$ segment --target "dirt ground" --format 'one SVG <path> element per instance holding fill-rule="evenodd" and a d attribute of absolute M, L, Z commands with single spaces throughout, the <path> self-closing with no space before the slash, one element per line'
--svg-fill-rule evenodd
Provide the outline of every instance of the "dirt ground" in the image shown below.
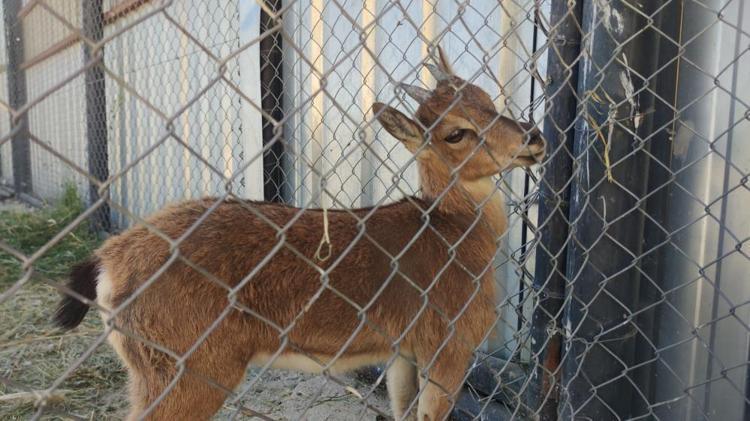
<path fill-rule="evenodd" d="M 62 333 L 50 323 L 50 317 L 59 296 L 52 284 L 63 280 L 68 266 L 95 247 L 97 240 L 87 235 L 84 228 L 73 232 L 39 262 L 38 273 L 0 304 L 0 381 L 0 394 L 0 420 L 28 419 L 41 410 L 33 392 L 44 391 L 57 382 L 50 399 L 42 409 L 42 419 L 122 419 L 126 410 L 125 389 L 126 385 L 125 372 L 109 346 L 104 342 L 71 373 L 66 373 L 96 341 L 102 332 L 99 318 L 90 313 L 83 324 L 71 332 Z M 375 411 L 368 409 L 358 395 L 366 395 L 370 387 L 352 376 L 340 377 L 349 387 L 339 385 L 323 376 L 268 370 L 244 397 L 243 406 L 274 420 L 375 420 L 380 418 Z M 0 236 L 3 242 L 30 254 L 63 228 L 81 210 L 62 208 L 36 210 L 10 199 L 0 197 Z M 11 289 L 18 281 L 22 269 L 16 259 L 0 250 L 0 295 Z M 382 387 L 366 397 L 366 403 L 385 414 L 389 414 L 386 394 Z M 236 412 L 236 408 L 227 404 L 215 419 L 228 419 Z M 235 419 L 258 419 L 250 411 L 241 409 Z M 248 379 L 256 377 L 251 368 L 248 372 Z"/>
<path fill-rule="evenodd" d="M 317 376 L 273 370 L 262 376 L 263 381 L 248 394 L 245 404 L 255 411 L 261 412 L 273 419 L 296 420 L 302 419 L 315 420 L 370 420 L 383 419 L 365 406 L 364 401 L 358 398 L 354 393 L 364 394 L 368 387 L 352 377 L 343 379 L 353 385 L 354 391 L 348 390 L 322 376 Z M 365 401 L 387 415 L 389 413 L 385 392 L 378 390 Z M 225 410 L 219 417 L 229 414 L 230 410 Z"/>

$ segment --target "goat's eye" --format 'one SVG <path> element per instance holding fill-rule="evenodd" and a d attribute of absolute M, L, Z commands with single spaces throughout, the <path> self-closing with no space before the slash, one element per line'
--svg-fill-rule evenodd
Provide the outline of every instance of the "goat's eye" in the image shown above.
<path fill-rule="evenodd" d="M 463 138 L 467 130 L 463 129 L 457 129 L 450 133 L 444 140 L 445 142 L 453 144 L 460 142 Z"/>

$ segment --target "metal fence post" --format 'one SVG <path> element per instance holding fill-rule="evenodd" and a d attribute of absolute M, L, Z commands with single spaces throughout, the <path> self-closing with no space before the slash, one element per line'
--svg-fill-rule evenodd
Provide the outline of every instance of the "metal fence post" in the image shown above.
<path fill-rule="evenodd" d="M 578 65 L 580 49 L 582 1 L 554 0 L 551 5 L 550 26 L 550 49 L 548 55 L 546 97 L 548 101 L 544 127 L 544 136 L 547 143 L 549 156 L 540 185 L 539 215 L 538 220 L 540 242 L 537 247 L 535 273 L 533 286 L 538 298 L 531 320 L 531 352 L 535 366 L 526 396 L 526 402 L 530 412 L 536 414 L 540 420 L 551 420 L 557 417 L 559 368 L 561 349 L 560 323 L 565 289 L 565 252 L 568 240 L 569 186 L 573 168 L 572 155 L 577 103 L 576 89 L 578 85 Z"/>
<path fill-rule="evenodd" d="M 283 52 L 281 32 L 278 31 L 263 38 L 260 43 L 261 106 L 264 112 L 262 119 L 262 128 L 263 146 L 269 148 L 263 153 L 264 191 L 264 199 L 268 201 L 283 202 L 289 195 L 285 188 L 287 184 L 285 179 L 284 166 L 283 126 L 275 124 L 283 119 Z M 260 26 L 260 33 L 264 33 L 281 21 L 269 15 L 261 7 Z M 263 0 L 270 10 L 277 12 L 281 9 L 281 0 Z M 275 121 L 271 121 L 265 117 L 267 114 Z"/>
<path fill-rule="evenodd" d="M 658 16 L 655 23 L 661 32 L 670 38 L 659 37 L 653 48 L 658 51 L 658 73 L 654 79 L 655 85 L 654 93 L 661 99 L 653 101 L 653 115 L 643 123 L 650 124 L 648 132 L 651 158 L 648 174 L 648 199 L 646 203 L 646 213 L 651 217 L 646 220 L 643 235 L 643 246 L 644 254 L 641 265 L 644 277 L 639 286 L 639 308 L 652 307 L 647 311 L 639 313 L 637 320 L 640 334 L 637 339 L 636 348 L 637 359 L 633 380 L 647 400 L 635 400 L 633 407 L 634 415 L 649 414 L 649 403 L 657 401 L 654 385 L 654 368 L 656 364 L 641 364 L 645 361 L 655 361 L 659 359 L 653 344 L 658 343 L 659 330 L 656 305 L 663 298 L 664 278 L 670 275 L 665 272 L 664 262 L 666 245 L 670 235 L 664 228 L 671 225 L 669 216 L 673 185 L 672 159 L 673 138 L 678 123 L 676 105 L 680 61 L 674 59 L 680 57 L 680 47 L 675 41 L 681 42 L 681 25 L 684 2 L 670 2 Z"/>
<path fill-rule="evenodd" d="M 104 70 L 99 66 L 95 65 L 85 70 L 85 90 L 88 166 L 90 174 L 98 180 L 103 181 L 109 177 L 108 146 L 107 141 L 107 119 L 105 81 Z M 104 26 L 102 0 L 82 0 L 83 34 L 92 41 L 97 42 L 102 39 Z M 109 206 L 105 203 L 93 213 L 90 220 L 92 228 L 95 232 L 108 232 L 112 229 Z M 83 42 L 84 60 L 87 64 L 92 60 L 102 61 L 104 52 L 103 48 L 94 51 L 88 43 Z M 99 200 L 100 196 L 98 187 L 91 182 L 89 190 L 89 205 Z"/>
<path fill-rule="evenodd" d="M 654 47 L 656 31 L 643 29 L 652 25 L 649 16 L 662 5 L 663 1 L 644 2 L 638 11 L 622 0 L 607 2 L 585 2 L 583 9 L 583 58 L 578 93 L 582 103 L 576 129 L 574 153 L 580 164 L 573 175 L 571 199 L 571 243 L 568 248 L 567 277 L 571 283 L 566 295 L 563 323 L 566 340 L 563 357 L 561 402 L 558 410 L 562 419 L 590 419 L 603 420 L 628 418 L 633 408 L 634 384 L 628 379 L 635 357 L 637 331 L 634 313 L 637 307 L 641 276 L 638 265 L 643 245 L 644 216 L 640 209 L 648 181 L 648 143 L 642 141 L 650 127 L 642 113 L 654 103 L 653 93 L 642 89 L 654 82 L 641 76 L 655 74 L 658 52 Z"/>
<path fill-rule="evenodd" d="M 22 23 L 18 16 L 22 6 L 22 0 L 4 0 L 3 6 L 6 44 L 8 97 L 9 104 L 14 111 L 24 106 L 27 100 L 25 71 L 20 66 L 24 59 L 24 47 Z M 11 116 L 11 131 L 14 132 L 11 139 L 14 185 L 14 190 L 17 197 L 33 193 L 30 151 L 30 142 L 28 133 L 28 113 L 24 114 Z"/>

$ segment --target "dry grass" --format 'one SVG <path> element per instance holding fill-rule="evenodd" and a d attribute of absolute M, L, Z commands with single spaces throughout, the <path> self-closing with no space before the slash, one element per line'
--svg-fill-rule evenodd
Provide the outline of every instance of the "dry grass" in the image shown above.
<path fill-rule="evenodd" d="M 0 305 L 0 331 L 4 332 L 0 338 L 0 375 L 13 381 L 15 385 L 0 385 L 0 395 L 29 391 L 43 391 L 51 386 L 70 367 L 74 367 L 77 359 L 93 344 L 102 331 L 98 319 L 90 316 L 78 329 L 64 335 L 48 322 L 58 295 L 52 287 L 34 282 L 18 292 L 11 300 Z M 106 419 L 110 417 L 121 418 L 124 400 L 125 373 L 115 355 L 106 345 L 102 345 L 61 383 L 57 391 L 64 391 L 63 398 L 44 407 L 44 419 L 74 419 L 78 417 L 86 419 Z M 0 419 L 27 419 L 39 410 L 37 402 L 22 399 L 0 403 Z"/>
<path fill-rule="evenodd" d="M 70 265 L 86 256 L 97 245 L 97 240 L 83 227 L 79 227 L 41 257 L 34 265 L 35 276 L 5 302 L 0 303 L 0 376 L 11 381 L 0 383 L 0 420 L 28 419 L 41 410 L 42 419 L 95 419 L 120 418 L 124 405 L 122 389 L 125 383 L 124 371 L 112 351 L 104 343 L 51 392 L 53 399 L 44 404 L 33 393 L 48 390 L 89 348 L 102 332 L 99 320 L 89 316 L 80 327 L 65 335 L 51 324 L 50 318 L 60 294 L 47 282 L 60 282 L 64 279 Z M 0 237 L 4 243 L 27 255 L 36 251 L 67 225 L 81 211 L 80 202 L 73 188 L 69 188 L 63 198 L 57 205 L 41 210 L 32 210 L 6 204 L 0 208 Z M 22 273 L 20 262 L 9 254 L 0 252 L 0 291 L 5 291 L 19 279 Z"/>

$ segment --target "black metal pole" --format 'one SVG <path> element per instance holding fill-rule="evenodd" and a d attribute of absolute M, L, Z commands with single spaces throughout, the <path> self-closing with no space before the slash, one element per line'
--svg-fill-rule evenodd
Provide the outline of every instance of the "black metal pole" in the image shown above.
<path fill-rule="evenodd" d="M 272 118 L 275 122 L 262 116 L 262 134 L 264 147 L 270 145 L 263 156 L 264 180 L 264 199 L 268 201 L 283 202 L 288 197 L 284 169 L 284 152 L 282 127 L 275 124 L 283 118 L 283 54 L 281 32 L 278 31 L 260 40 L 260 47 L 261 106 L 264 112 Z M 281 19 L 274 19 L 261 8 L 260 25 L 260 33 L 263 33 L 276 25 Z M 269 9 L 275 12 L 281 9 L 281 0 L 264 0 Z"/>
<path fill-rule="evenodd" d="M 533 287 L 538 298 L 534 310 L 531 323 L 531 357 L 533 365 L 533 376 L 526 393 L 526 403 L 528 410 L 541 420 L 552 420 L 557 418 L 559 368 L 561 349 L 560 323 L 565 289 L 565 252 L 568 240 L 569 187 L 573 169 L 572 155 L 577 103 L 578 67 L 580 50 L 582 1 L 554 0 L 551 5 L 546 95 L 547 106 L 544 124 L 544 137 L 547 143 L 548 155 L 540 185 L 540 194 L 538 224 L 540 241 L 536 249 L 536 263 Z"/>
<path fill-rule="evenodd" d="M 27 99 L 25 71 L 21 67 L 24 57 L 23 27 L 18 15 L 22 5 L 22 0 L 4 0 L 3 4 L 7 61 L 7 68 L 8 99 L 11 109 L 17 110 L 26 104 Z M 32 193 L 32 179 L 28 122 L 28 113 L 21 114 L 11 117 L 11 131 L 16 130 L 11 139 L 14 186 L 14 192 L 18 197 Z"/>
<path fill-rule="evenodd" d="M 90 174 L 98 180 L 105 181 L 109 176 L 109 168 L 107 135 L 107 117 L 105 83 L 105 75 L 101 66 L 93 65 L 85 73 L 85 90 L 87 133 L 88 169 Z M 102 0 L 82 0 L 83 35 L 95 43 L 102 39 L 104 26 L 103 17 Z M 108 232 L 112 229 L 109 206 L 105 203 L 93 213 L 90 220 L 92 228 L 95 232 Z M 89 43 L 84 43 L 84 60 L 86 64 L 95 58 L 103 62 L 103 48 L 93 52 Z M 98 186 L 91 182 L 89 190 L 89 205 L 100 199 Z"/>
<path fill-rule="evenodd" d="M 643 243 L 644 219 L 641 199 L 645 195 L 648 178 L 647 142 L 642 141 L 650 128 L 643 113 L 654 101 L 653 95 L 641 89 L 654 82 L 640 76 L 655 74 L 658 52 L 655 48 L 657 32 L 647 29 L 651 24 L 647 18 L 667 0 L 644 1 L 637 11 L 623 0 L 612 0 L 605 2 L 585 2 L 583 10 L 584 43 L 578 94 L 582 100 L 573 151 L 580 165 L 575 171 L 572 185 L 570 219 L 573 223 L 566 270 L 570 286 L 567 291 L 563 322 L 567 342 L 564 346 L 561 401 L 558 411 L 562 419 L 587 419 L 604 420 L 629 418 L 633 405 L 634 387 L 628 376 L 633 376 L 637 334 L 635 313 L 638 304 L 640 276 L 638 268 Z"/>
<path fill-rule="evenodd" d="M 663 292 L 666 287 L 662 282 L 668 275 L 663 263 L 666 250 L 671 246 L 669 240 L 670 233 L 664 231 L 674 224 L 669 219 L 670 202 L 676 187 L 673 182 L 672 161 L 673 139 L 677 122 L 675 118 L 677 94 L 680 47 L 676 42 L 681 43 L 681 26 L 684 2 L 678 1 L 669 4 L 656 16 L 653 25 L 667 36 L 658 38 L 654 47 L 658 52 L 658 73 L 652 83 L 660 100 L 653 101 L 653 114 L 643 120 L 648 128 L 650 159 L 648 181 L 648 199 L 646 203 L 646 214 L 650 216 L 645 220 L 643 244 L 644 255 L 640 265 L 645 278 L 639 284 L 639 307 L 650 309 L 640 312 L 637 321 L 639 329 L 636 346 L 636 370 L 631 378 L 646 399 L 634 399 L 633 416 L 637 417 L 651 413 L 650 405 L 656 401 L 656 391 L 653 385 L 655 372 L 659 363 L 654 345 L 659 343 L 659 319 L 657 313 L 658 303 L 664 299 Z"/>

